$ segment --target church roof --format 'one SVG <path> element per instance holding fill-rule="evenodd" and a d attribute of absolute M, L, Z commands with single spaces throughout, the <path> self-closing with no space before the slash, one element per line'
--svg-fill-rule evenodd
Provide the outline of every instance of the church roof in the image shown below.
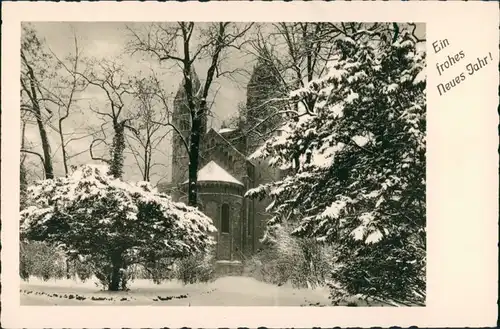
<path fill-rule="evenodd" d="M 236 184 L 244 186 L 244 184 L 242 183 L 221 167 L 216 163 L 214 161 L 210 161 L 208 164 L 198 171 L 198 181 L 200 182 L 204 181 L 219 182 L 224 182 Z M 184 184 L 188 183 L 188 181 L 185 181 Z"/>
<path fill-rule="evenodd" d="M 223 141 L 230 147 L 240 156 L 244 159 L 249 163 L 254 166 L 255 165 L 252 160 L 251 160 L 237 149 L 231 142 L 224 137 L 225 133 L 228 133 L 228 131 L 222 133 L 219 131 L 214 130 L 216 129 L 211 128 L 210 129 L 207 134 L 214 134 Z"/>

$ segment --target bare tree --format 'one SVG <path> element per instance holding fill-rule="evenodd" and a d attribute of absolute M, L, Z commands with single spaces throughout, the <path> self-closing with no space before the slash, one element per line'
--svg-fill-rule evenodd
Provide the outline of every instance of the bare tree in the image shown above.
<path fill-rule="evenodd" d="M 32 122 L 31 116 L 29 112 L 21 112 L 21 145 L 20 149 L 21 153 L 20 160 L 21 182 L 21 195 L 27 187 L 28 181 L 28 174 L 30 171 L 29 167 L 34 168 L 34 167 L 39 168 L 44 168 L 44 158 L 42 154 L 34 150 L 33 146 L 27 141 L 26 136 L 26 132 L 27 126 Z M 32 162 L 29 161 L 29 157 L 31 157 L 34 156 L 36 165 L 31 166 Z M 39 178 L 45 178 L 45 170 L 43 169 Z M 36 170 L 31 173 L 37 175 Z"/>
<path fill-rule="evenodd" d="M 81 51 L 79 48 L 76 34 L 73 35 L 74 45 L 74 56 L 69 56 L 64 60 L 60 59 L 52 50 L 51 53 L 61 70 L 60 86 L 54 90 L 45 90 L 50 96 L 57 107 L 57 129 L 55 129 L 59 136 L 60 144 L 56 151 L 60 149 L 62 154 L 62 158 L 65 175 L 69 175 L 69 162 L 70 156 L 67 150 L 68 144 L 73 141 L 86 137 L 71 137 L 74 133 L 66 134 L 64 130 L 64 121 L 68 119 L 72 110 L 75 110 L 76 104 L 78 100 L 76 95 L 83 90 L 85 86 L 83 79 L 77 74 L 81 60 Z"/>
<path fill-rule="evenodd" d="M 303 111 L 298 112 L 299 102 L 289 102 L 290 92 L 305 87 L 312 81 L 324 75 L 327 71 L 328 65 L 334 58 L 335 40 L 340 37 L 359 38 L 370 33 L 372 39 L 390 39 L 395 40 L 401 28 L 400 24 L 384 24 L 308 22 L 281 22 L 273 24 L 272 28 L 260 29 L 251 43 L 249 52 L 257 58 L 257 63 L 255 67 L 248 86 L 247 104 L 244 110 L 248 119 L 245 133 L 257 145 L 268 139 L 280 127 L 279 123 L 292 119 L 296 120 L 299 116 L 313 113 L 316 102 L 314 97 L 310 96 L 300 100 Z M 255 147 L 250 146 L 250 151 Z"/>
<path fill-rule="evenodd" d="M 240 49 L 245 33 L 251 28 L 252 24 L 241 26 L 237 24 L 225 22 L 205 24 L 200 24 L 199 28 L 194 22 L 178 22 L 174 24 L 154 24 L 142 31 L 128 28 L 132 35 L 132 39 L 129 45 L 131 52 L 142 52 L 147 53 L 156 58 L 161 62 L 168 61 L 175 62 L 180 66 L 184 78 L 183 85 L 190 114 L 190 126 L 188 140 L 180 133 L 189 158 L 188 177 L 188 203 L 192 206 L 197 206 L 197 177 L 200 153 L 200 141 L 203 125 L 203 119 L 206 115 L 208 110 L 208 98 L 214 79 L 232 72 L 224 69 L 222 65 L 225 52 L 229 49 Z M 195 90 L 193 82 L 194 63 L 201 59 L 208 60 L 209 64 L 204 82 L 199 90 Z"/>
<path fill-rule="evenodd" d="M 64 123 L 77 108 L 78 95 L 84 88 L 81 78 L 75 73 L 78 69 L 81 59 L 81 51 L 78 46 L 76 35 L 74 35 L 74 53 L 60 59 L 43 40 L 38 37 L 35 30 L 29 25 L 23 25 L 23 33 L 21 55 L 22 66 L 21 71 L 21 108 L 23 115 L 23 129 L 34 123 L 37 127 L 40 134 L 42 153 L 38 152 L 35 147 L 30 146 L 29 141 L 23 141 L 21 149 L 23 154 L 31 154 L 41 159 L 44 170 L 44 178 L 50 179 L 54 177 L 54 164 L 60 151 L 65 175 L 69 173 L 69 161 L 73 155 L 68 154 L 67 148 L 70 142 L 89 136 L 76 136 L 76 128 L 69 132 L 64 132 Z M 60 142 L 53 151 L 49 139 L 53 130 L 58 135 Z"/>
<path fill-rule="evenodd" d="M 129 124 L 134 118 L 128 106 L 133 103 L 130 98 L 132 97 L 132 86 L 131 79 L 127 77 L 122 65 L 117 64 L 117 62 L 112 60 L 107 60 L 95 61 L 89 61 L 88 69 L 83 72 L 77 72 L 75 73 L 86 81 L 87 87 L 92 86 L 103 92 L 106 98 L 106 109 L 95 108 L 91 105 L 89 105 L 91 111 L 100 116 L 103 121 L 101 128 L 101 137 L 94 136 L 89 148 L 90 155 L 93 160 L 98 160 L 109 164 L 109 174 L 116 178 L 121 178 L 123 174 L 124 157 L 124 153 L 126 145 L 125 134 L 125 129 L 136 130 Z M 110 157 L 106 158 L 95 154 L 93 147 L 102 143 L 109 147 Z M 110 123 L 113 134 L 111 146 L 108 142 L 105 127 Z"/>
<path fill-rule="evenodd" d="M 304 22 L 290 23 L 282 22 L 274 24 L 271 31 L 260 31 L 252 43 L 252 52 L 258 58 L 259 66 L 265 66 L 275 81 L 276 89 L 283 95 L 287 96 L 292 91 L 303 87 L 316 78 L 323 75 L 330 60 L 333 48 L 333 40 L 341 34 L 332 28 L 328 23 L 316 23 Z M 314 107 L 314 99 L 305 99 L 302 103 L 308 112 Z"/>
<path fill-rule="evenodd" d="M 44 44 L 38 37 L 33 29 L 29 26 L 23 24 L 21 48 L 21 109 L 25 111 L 29 111 L 35 118 L 40 136 L 43 155 L 33 150 L 21 149 L 22 152 L 33 154 L 41 158 L 44 168 L 45 178 L 50 179 L 54 178 L 54 171 L 50 144 L 46 128 L 47 115 L 51 117 L 53 113 L 44 105 L 50 100 L 45 98 L 41 87 L 43 80 L 51 78 L 49 69 L 50 65 L 50 55 L 44 50 Z"/>
<path fill-rule="evenodd" d="M 27 182 L 27 176 L 26 161 L 27 153 L 21 153 L 20 166 L 20 208 L 23 209 L 26 204 L 26 196 L 28 183 Z M 25 141 L 26 139 L 25 136 L 27 122 L 24 120 L 25 115 L 21 114 L 21 150 L 25 149 Z M 43 157 L 42 162 L 43 164 Z"/>
<path fill-rule="evenodd" d="M 144 181 L 151 181 L 153 167 L 164 165 L 162 163 L 154 162 L 154 153 L 158 150 L 159 146 L 165 139 L 169 131 L 163 128 L 169 124 L 169 115 L 171 114 L 167 103 L 168 98 L 161 86 L 159 81 L 153 71 L 151 78 L 147 78 L 137 79 L 133 85 L 133 92 L 137 106 L 137 119 L 131 123 L 135 129 L 130 131 L 129 137 L 133 142 L 129 141 L 128 144 L 134 158 L 135 159 Z"/>
<path fill-rule="evenodd" d="M 324 75 L 327 71 L 328 63 L 334 59 L 335 40 L 340 37 L 348 37 L 355 40 L 369 34 L 373 40 L 396 39 L 403 25 L 394 23 L 390 24 L 382 23 L 339 23 L 317 22 L 280 22 L 273 25 L 272 31 L 260 31 L 253 42 L 251 51 L 258 59 L 261 64 L 266 66 L 279 82 L 279 87 L 283 94 L 287 94 L 291 91 L 304 87 L 313 80 Z M 308 114 L 312 114 L 316 99 L 307 98 L 301 101 Z"/>

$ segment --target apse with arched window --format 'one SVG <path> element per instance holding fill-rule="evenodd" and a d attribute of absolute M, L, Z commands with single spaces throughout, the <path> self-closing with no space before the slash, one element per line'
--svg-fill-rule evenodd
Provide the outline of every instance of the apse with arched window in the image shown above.
<path fill-rule="evenodd" d="M 229 209 L 229 205 L 227 204 L 223 204 L 221 208 L 221 233 L 229 233 L 230 231 Z"/>

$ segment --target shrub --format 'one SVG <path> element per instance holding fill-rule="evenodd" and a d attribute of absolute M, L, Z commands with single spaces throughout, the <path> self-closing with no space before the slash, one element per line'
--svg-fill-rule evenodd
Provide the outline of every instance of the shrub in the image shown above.
<path fill-rule="evenodd" d="M 82 256 L 94 269 L 94 274 L 107 289 L 113 291 L 125 289 L 128 264 L 144 262 L 152 253 L 155 259 L 162 257 L 185 257 L 197 252 L 203 252 L 213 244 L 213 239 L 209 233 L 216 231 L 210 219 L 197 209 L 173 201 L 170 196 L 160 193 L 147 182 L 128 183 L 114 178 L 106 166 L 85 165 L 77 169 L 69 176 L 39 181 L 28 189 L 28 196 L 31 206 L 21 211 L 21 232 L 23 237 L 29 240 L 56 243 L 73 255 Z"/>
<path fill-rule="evenodd" d="M 185 284 L 192 284 L 200 282 L 209 282 L 215 279 L 215 258 L 213 252 L 210 252 L 206 254 L 201 253 L 197 253 L 193 255 L 176 261 L 174 267 L 175 278 L 181 281 Z"/>
<path fill-rule="evenodd" d="M 142 271 L 141 275 L 145 278 L 153 280 L 154 283 L 159 284 L 167 280 L 171 280 L 175 277 L 175 273 L 173 272 L 174 266 L 174 260 L 171 258 L 164 258 L 157 260 L 148 262 L 142 265 L 141 266 Z"/>
<path fill-rule="evenodd" d="M 83 282 L 84 282 L 91 278 L 93 275 L 93 269 L 92 265 L 85 261 L 77 260 L 76 260 L 72 262 L 73 272 L 73 278 L 75 275 Z"/>
<path fill-rule="evenodd" d="M 40 242 L 22 242 L 20 245 L 20 275 L 23 280 L 28 280 L 31 276 L 40 278 L 46 281 L 52 278 L 62 278 L 66 276 L 66 264 L 64 254 L 60 249 L 55 246 Z"/>
<path fill-rule="evenodd" d="M 246 274 L 265 282 L 280 285 L 290 282 L 294 287 L 311 287 L 323 285 L 328 278 L 333 258 L 331 250 L 312 239 L 296 238 L 291 235 L 291 228 L 279 225 L 271 229 L 268 233 L 264 242 L 265 247 L 258 253 L 245 262 L 245 270 Z"/>

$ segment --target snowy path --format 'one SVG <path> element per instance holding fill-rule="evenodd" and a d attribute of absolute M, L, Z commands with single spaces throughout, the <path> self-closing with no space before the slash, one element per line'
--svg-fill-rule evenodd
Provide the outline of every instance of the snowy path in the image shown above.
<path fill-rule="evenodd" d="M 91 280 L 83 283 L 69 280 L 61 280 L 44 282 L 36 279 L 21 283 L 21 305 L 150 305 L 164 306 L 168 305 L 183 306 L 308 306 L 315 305 L 326 306 L 330 305 L 328 298 L 328 290 L 323 288 L 313 289 L 295 289 L 290 286 L 276 286 L 264 283 L 248 277 L 223 277 L 214 282 L 206 284 L 183 285 L 178 282 L 168 282 L 158 285 L 146 280 L 137 280 L 130 284 L 130 292 L 109 292 L 101 291 Z"/>

